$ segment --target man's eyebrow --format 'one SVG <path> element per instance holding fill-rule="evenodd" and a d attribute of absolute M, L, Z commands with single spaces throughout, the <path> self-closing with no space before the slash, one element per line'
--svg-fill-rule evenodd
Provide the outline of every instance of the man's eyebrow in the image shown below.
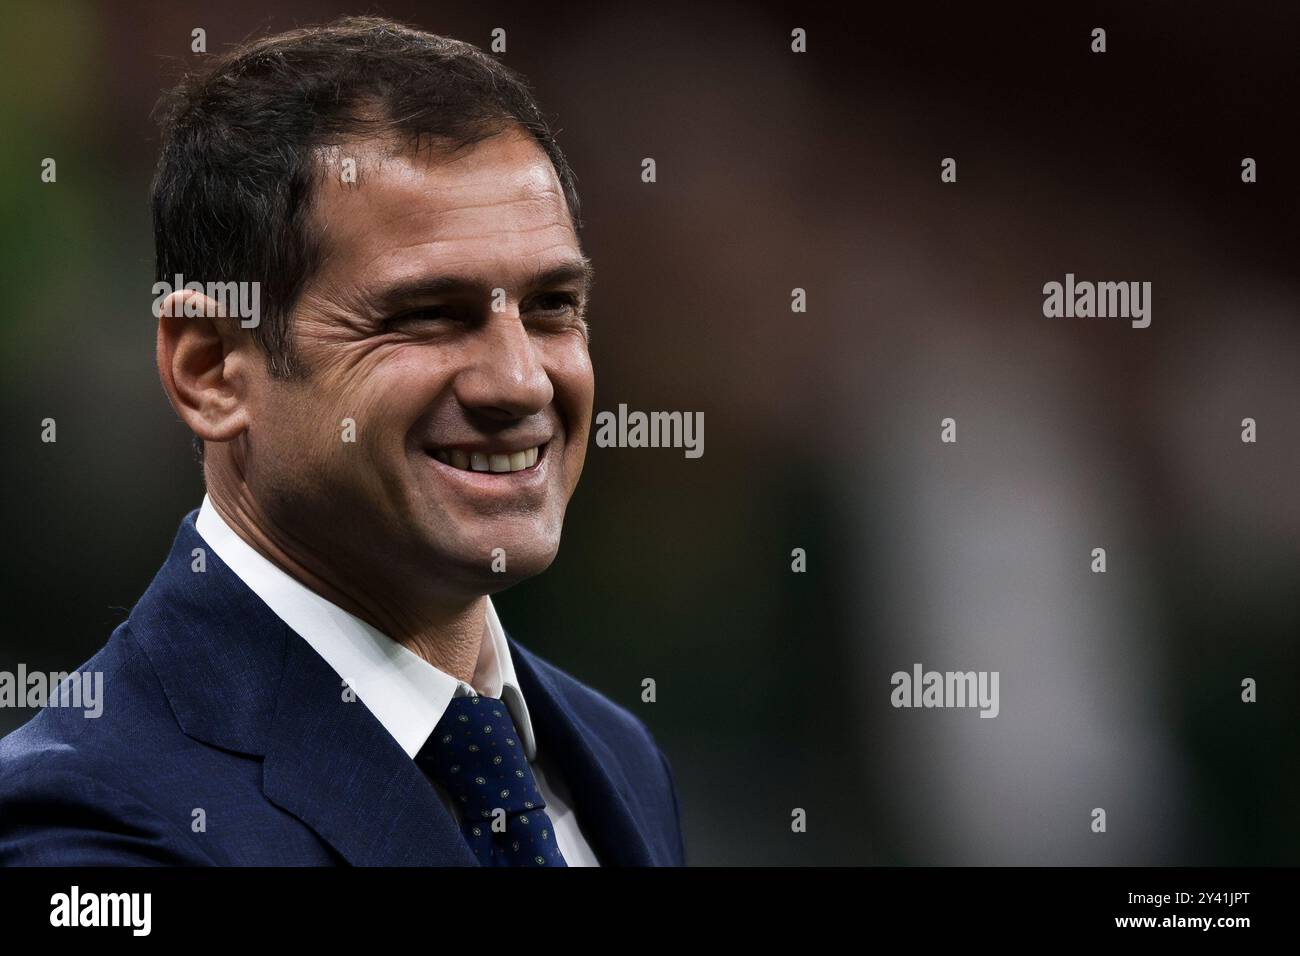
<path fill-rule="evenodd" d="M 374 292 L 373 300 L 381 311 L 397 307 L 405 303 L 450 294 L 471 294 L 490 297 L 495 286 L 481 277 L 446 274 L 402 280 Z M 590 260 L 585 258 L 567 261 L 534 273 L 525 280 L 524 289 L 531 290 L 557 286 L 569 283 L 579 283 L 583 299 L 588 295 L 594 276 Z"/>

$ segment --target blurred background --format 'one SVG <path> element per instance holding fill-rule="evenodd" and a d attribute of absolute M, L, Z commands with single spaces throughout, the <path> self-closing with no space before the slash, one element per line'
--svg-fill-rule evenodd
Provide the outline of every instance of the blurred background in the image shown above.
<path fill-rule="evenodd" d="M 149 114 L 160 92 L 192 63 L 191 30 L 202 26 L 213 53 L 249 36 L 355 13 L 380 13 L 487 47 L 493 27 L 507 29 L 506 62 L 532 80 L 577 173 L 597 279 L 592 314 L 598 409 L 703 411 L 706 451 L 591 448 L 555 566 L 496 600 L 513 636 L 643 717 L 673 763 L 692 864 L 1264 864 L 1300 862 L 1300 348 L 1297 186 L 1300 6 L 1279 2 L 1233 8 L 1178 2 L 902 12 L 768 4 L 331 3 L 10 3 L 0 41 L 0 389 L 5 532 L 0 670 L 70 670 L 94 653 L 148 584 L 184 515 L 202 500 L 202 476 L 153 370 L 152 241 L 147 194 L 159 140 Z M 891 673 L 925 668 L 1000 671 L 1001 715 L 890 707 Z M 1151 281 L 1153 322 L 1043 318 L 1041 286 L 1070 272 L 1082 279 Z M 26 721 L 31 712 L 0 708 L 0 734 Z M 942 158 L 958 160 L 958 183 L 940 183 Z M 1242 678 L 1259 681 L 1258 703 L 1240 702 Z M 58 420 L 58 444 L 39 441 L 44 417 Z M 57 184 L 40 182 L 42 158 L 57 158 Z M 1092 28 L 1107 29 L 1107 53 L 1089 52 Z M 1258 160 L 1258 183 L 1240 181 L 1242 158 Z M 1108 573 L 1090 573 L 1094 547 L 1107 549 Z M 1089 831 L 1093 807 L 1107 809 L 1107 833 Z M 791 313 L 792 288 L 807 289 L 808 312 Z M 1239 440 L 1244 417 L 1258 421 L 1258 443 Z M 793 28 L 807 30 L 807 54 L 790 52 Z M 957 444 L 939 442 L 945 417 L 957 420 Z M 656 159 L 658 182 L 641 183 L 642 158 Z M 807 550 L 807 572 L 791 572 L 791 549 Z M 807 810 L 807 833 L 791 832 L 793 809 Z M 645 677 L 657 680 L 657 702 L 639 699 Z"/>

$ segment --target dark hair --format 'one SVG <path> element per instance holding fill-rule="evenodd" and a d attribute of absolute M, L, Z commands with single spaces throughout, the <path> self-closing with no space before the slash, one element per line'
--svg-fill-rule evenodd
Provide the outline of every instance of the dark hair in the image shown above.
<path fill-rule="evenodd" d="M 425 142 L 452 150 L 476 143 L 516 124 L 530 133 L 552 161 L 576 230 L 582 228 L 574 176 L 524 79 L 471 44 L 426 33 L 377 17 L 348 17 L 323 26 L 299 29 L 249 42 L 215 58 L 204 70 L 188 75 L 159 102 L 162 147 L 151 196 L 156 254 L 156 280 L 169 282 L 176 273 L 198 281 L 259 281 L 261 321 L 252 329 L 274 375 L 288 377 L 302 372 L 291 349 L 289 318 L 297 297 L 321 260 L 319 241 L 306 226 L 315 184 L 323 168 L 317 150 L 342 142 L 397 136 L 417 149 Z"/>

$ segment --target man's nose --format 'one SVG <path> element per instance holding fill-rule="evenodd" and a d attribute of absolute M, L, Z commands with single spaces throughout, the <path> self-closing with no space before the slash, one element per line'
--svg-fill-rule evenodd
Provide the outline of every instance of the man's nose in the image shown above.
<path fill-rule="evenodd" d="M 548 406 L 553 398 L 553 386 L 542 361 L 536 344 L 522 322 L 516 308 L 500 313 L 491 313 L 479 330 L 470 348 L 470 360 L 457 376 L 455 387 L 457 398 L 464 407 L 500 419 L 518 419 L 537 413 Z"/>

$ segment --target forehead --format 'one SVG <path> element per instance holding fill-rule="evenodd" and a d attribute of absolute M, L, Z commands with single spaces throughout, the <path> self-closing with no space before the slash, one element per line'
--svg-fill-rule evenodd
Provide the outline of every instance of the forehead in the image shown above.
<path fill-rule="evenodd" d="M 334 280 L 345 279 L 367 285 L 445 270 L 488 276 L 499 284 L 582 255 L 558 176 L 543 149 L 523 130 L 513 129 L 451 153 L 444 150 L 396 151 L 376 143 L 336 147 L 326 160 L 311 217 L 325 257 L 321 271 Z M 356 182 L 344 182 L 340 174 L 347 157 L 355 161 Z"/>

